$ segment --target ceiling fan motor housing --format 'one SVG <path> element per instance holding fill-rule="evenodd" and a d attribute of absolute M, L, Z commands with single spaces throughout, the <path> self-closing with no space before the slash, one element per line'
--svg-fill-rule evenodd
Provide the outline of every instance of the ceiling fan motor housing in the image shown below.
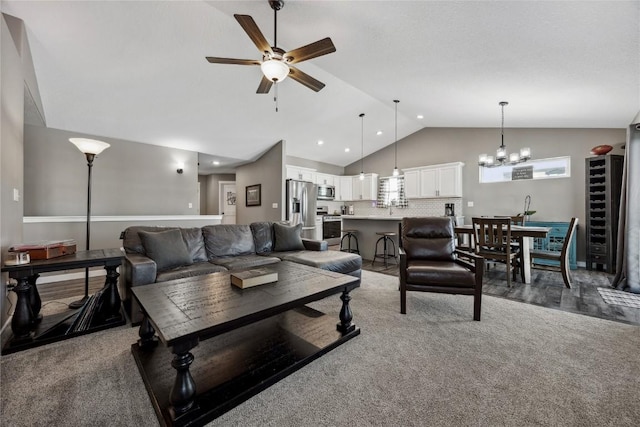
<path fill-rule="evenodd" d="M 284 1 L 282 0 L 270 0 L 268 1 L 272 9 L 277 10 L 281 10 L 284 6 Z"/>

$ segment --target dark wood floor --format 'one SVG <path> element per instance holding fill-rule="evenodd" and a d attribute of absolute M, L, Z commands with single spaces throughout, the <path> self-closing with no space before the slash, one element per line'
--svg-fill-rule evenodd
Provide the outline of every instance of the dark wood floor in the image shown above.
<path fill-rule="evenodd" d="M 532 283 L 526 284 L 516 281 L 509 289 L 505 277 L 504 266 L 498 265 L 486 272 L 484 280 L 483 293 L 485 294 L 574 313 L 582 314 L 615 321 L 640 325 L 640 309 L 636 309 L 617 305 L 606 304 L 598 292 L 597 287 L 609 287 L 613 276 L 604 272 L 588 271 L 584 269 L 572 270 L 573 287 L 569 289 L 565 287 L 560 272 L 532 269 Z M 84 290 L 84 279 L 78 279 L 69 281 L 37 285 L 43 304 L 75 296 L 82 297 Z M 390 259 L 386 269 L 384 263 L 377 261 L 373 266 L 370 260 L 363 260 L 363 269 L 398 277 L 398 266 Z M 104 287 L 104 276 L 90 278 L 90 293 L 91 294 Z"/>

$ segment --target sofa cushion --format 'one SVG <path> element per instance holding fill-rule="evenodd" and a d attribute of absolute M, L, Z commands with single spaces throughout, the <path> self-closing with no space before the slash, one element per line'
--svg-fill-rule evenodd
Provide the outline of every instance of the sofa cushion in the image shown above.
<path fill-rule="evenodd" d="M 146 255 L 145 250 L 139 235 L 139 231 L 154 232 L 158 232 L 170 230 L 179 228 L 175 227 L 154 226 L 132 226 L 125 229 L 123 239 L 123 247 L 126 253 L 136 253 Z"/>
<path fill-rule="evenodd" d="M 228 270 L 222 266 L 216 265 L 205 261 L 192 264 L 193 265 L 179 267 L 164 271 L 157 274 L 156 282 L 162 282 L 177 279 L 197 276 L 220 272 L 224 272 Z"/>
<path fill-rule="evenodd" d="M 208 259 L 222 257 L 255 254 L 255 246 L 252 233 L 249 225 L 225 224 L 218 224 L 203 227 L 202 230 L 205 242 L 205 247 Z"/>
<path fill-rule="evenodd" d="M 183 240 L 184 240 L 189 254 L 193 262 L 207 261 L 204 240 L 201 228 L 197 227 L 192 228 L 181 228 L 180 230 L 182 234 Z"/>
<path fill-rule="evenodd" d="M 225 267 L 229 270 L 236 271 L 280 262 L 279 258 L 250 254 L 252 255 L 245 255 L 229 257 L 212 258 L 210 262 L 217 265 Z"/>
<path fill-rule="evenodd" d="M 362 268 L 362 258 L 358 254 L 335 251 L 303 251 L 286 256 L 283 260 L 295 262 L 330 271 L 347 274 Z"/>
<path fill-rule="evenodd" d="M 274 251 L 280 252 L 283 251 L 287 251 L 304 250 L 305 248 L 301 237 L 302 227 L 301 223 L 293 226 L 279 223 L 273 223 L 274 237 Z"/>
<path fill-rule="evenodd" d="M 155 232 L 139 231 L 139 235 L 147 256 L 155 261 L 157 266 L 158 272 L 176 267 L 192 264 L 186 245 L 182 237 L 182 233 L 177 229 Z"/>
<path fill-rule="evenodd" d="M 250 225 L 254 240 L 256 253 L 261 254 L 268 253 L 273 251 L 273 223 L 268 221 L 264 221 L 260 222 L 255 222 Z"/>

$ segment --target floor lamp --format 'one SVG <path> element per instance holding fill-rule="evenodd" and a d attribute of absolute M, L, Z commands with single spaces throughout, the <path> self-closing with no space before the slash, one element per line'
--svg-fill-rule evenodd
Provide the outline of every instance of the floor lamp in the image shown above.
<path fill-rule="evenodd" d="M 99 154 L 110 146 L 110 144 L 97 140 L 82 138 L 70 138 L 69 141 L 75 145 L 81 152 L 85 154 L 87 160 L 88 172 L 87 201 L 86 237 L 86 250 L 90 250 L 90 229 L 91 207 L 91 182 L 93 159 Z M 85 270 L 85 289 L 84 296 L 81 300 L 75 301 L 69 304 L 69 308 L 79 308 L 83 306 L 88 299 L 89 279 L 89 269 L 88 266 Z"/>

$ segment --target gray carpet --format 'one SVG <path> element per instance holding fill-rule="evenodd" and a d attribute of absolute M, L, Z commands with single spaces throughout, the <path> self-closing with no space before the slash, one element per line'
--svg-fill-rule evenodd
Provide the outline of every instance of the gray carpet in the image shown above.
<path fill-rule="evenodd" d="M 612 426 L 637 425 L 640 415 L 637 394 L 640 389 L 640 328 L 638 327 L 483 295 L 482 323 L 472 321 L 472 297 L 409 292 L 407 315 L 400 315 L 397 278 L 364 271 L 362 287 L 351 293 L 354 322 L 362 328 L 362 334 L 312 363 L 212 422 L 211 426 L 274 426 L 401 425 L 405 426 L 462 425 L 486 426 L 507 425 L 549 425 Z M 137 338 L 137 329 L 125 326 L 2 357 L 2 426 L 59 425 L 151 426 L 158 424 L 129 348 Z M 337 316 L 341 304 L 336 296 L 316 303 L 314 307 Z"/>

